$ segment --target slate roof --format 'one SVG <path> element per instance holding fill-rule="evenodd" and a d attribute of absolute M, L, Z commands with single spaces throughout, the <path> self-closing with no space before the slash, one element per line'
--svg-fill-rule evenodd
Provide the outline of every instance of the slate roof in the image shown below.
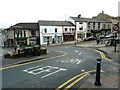
<path fill-rule="evenodd" d="M 77 17 L 69 17 L 76 21 L 81 22 L 112 22 L 104 19 L 89 18 L 85 18 L 79 17 L 81 18 Z"/>
<path fill-rule="evenodd" d="M 38 30 L 39 28 L 38 23 L 19 23 L 13 26 L 20 26 L 20 28 L 24 29 L 28 29 L 35 30 L 33 29 Z"/>
<path fill-rule="evenodd" d="M 39 28 L 38 23 L 18 23 L 14 25 L 9 28 L 5 29 L 7 30 L 11 30 L 19 28 L 19 29 L 26 30 L 39 30 Z"/>
<path fill-rule="evenodd" d="M 51 21 L 39 20 L 38 22 L 40 26 L 74 26 L 71 22 L 67 21 Z"/>

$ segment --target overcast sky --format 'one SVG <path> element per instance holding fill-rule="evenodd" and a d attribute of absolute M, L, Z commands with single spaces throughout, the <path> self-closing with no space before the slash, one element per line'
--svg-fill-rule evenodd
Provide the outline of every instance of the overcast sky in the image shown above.
<path fill-rule="evenodd" d="M 7 28 L 17 23 L 24 22 L 37 22 L 39 20 L 64 20 L 69 18 L 69 16 L 77 16 L 79 14 L 83 15 L 81 16 L 83 17 L 90 18 L 97 15 L 104 10 L 104 13 L 113 16 L 118 16 L 118 3 L 120 0 L 0 0 L 0 28 Z"/>

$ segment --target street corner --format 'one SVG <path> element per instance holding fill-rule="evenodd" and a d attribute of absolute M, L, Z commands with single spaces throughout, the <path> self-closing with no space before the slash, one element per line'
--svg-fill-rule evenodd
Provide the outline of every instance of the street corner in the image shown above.
<path fill-rule="evenodd" d="M 87 80 L 82 84 L 83 85 L 79 87 L 82 88 L 118 88 L 118 74 L 111 74 L 106 72 L 102 72 L 100 76 L 101 77 L 100 80 L 101 85 L 100 86 L 96 85 L 95 84 L 96 74 L 90 75 L 89 76 Z M 114 77 L 114 78 L 113 79 L 113 77 Z"/>

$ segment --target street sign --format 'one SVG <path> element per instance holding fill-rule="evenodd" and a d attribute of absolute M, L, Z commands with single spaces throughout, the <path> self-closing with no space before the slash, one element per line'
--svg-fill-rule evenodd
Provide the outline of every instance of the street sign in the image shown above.
<path fill-rule="evenodd" d="M 118 31 L 119 30 L 119 26 L 116 24 L 113 28 L 113 30 Z"/>

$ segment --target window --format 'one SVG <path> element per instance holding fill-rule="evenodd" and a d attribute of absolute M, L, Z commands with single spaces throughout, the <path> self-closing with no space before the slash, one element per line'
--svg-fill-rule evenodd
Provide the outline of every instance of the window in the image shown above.
<path fill-rule="evenodd" d="M 100 26 L 98 26 L 98 30 L 100 30 Z"/>
<path fill-rule="evenodd" d="M 72 32 L 74 32 L 74 28 L 72 28 Z"/>
<path fill-rule="evenodd" d="M 95 25 L 95 22 L 93 22 L 93 25 Z"/>
<path fill-rule="evenodd" d="M 70 33 L 72 29 L 70 27 L 69 31 Z"/>
<path fill-rule="evenodd" d="M 78 23 L 81 24 L 83 24 L 83 22 Z"/>
<path fill-rule="evenodd" d="M 104 23 L 103 27 L 105 30 L 106 25 Z"/>
<path fill-rule="evenodd" d="M 36 31 L 31 31 L 31 35 L 36 35 Z"/>
<path fill-rule="evenodd" d="M 47 33 L 47 29 L 45 27 L 44 31 L 45 29 L 45 33 Z"/>
<path fill-rule="evenodd" d="M 67 31 L 67 28 L 65 28 L 65 31 Z"/>
<path fill-rule="evenodd" d="M 24 30 L 24 37 L 26 37 L 26 32 Z"/>
<path fill-rule="evenodd" d="M 57 33 L 57 28 L 55 28 L 55 33 Z"/>
<path fill-rule="evenodd" d="M 88 22 L 88 27 L 90 24 L 90 22 Z"/>
<path fill-rule="evenodd" d="M 108 29 L 110 29 L 110 25 L 108 23 Z"/>
<path fill-rule="evenodd" d="M 100 22 L 98 22 L 98 25 L 100 25 Z"/>
<path fill-rule="evenodd" d="M 20 31 L 20 35 L 22 38 L 22 31 Z"/>
<path fill-rule="evenodd" d="M 83 27 L 80 27 L 79 30 L 83 30 Z"/>
<path fill-rule="evenodd" d="M 45 37 L 47 36 L 43 37 L 43 42 L 46 43 L 47 41 L 47 37 Z"/>
<path fill-rule="evenodd" d="M 93 30 L 95 30 L 95 26 L 93 26 Z"/>

